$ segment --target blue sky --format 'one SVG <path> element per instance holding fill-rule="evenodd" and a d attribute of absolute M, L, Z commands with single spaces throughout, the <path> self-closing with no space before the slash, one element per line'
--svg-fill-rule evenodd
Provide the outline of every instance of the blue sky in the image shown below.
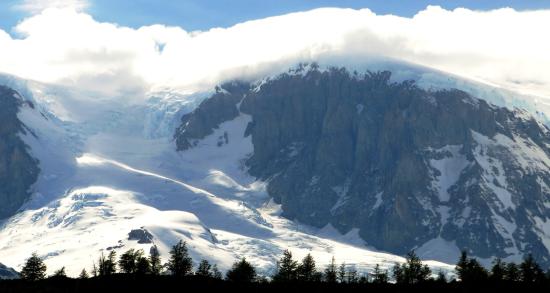
<path fill-rule="evenodd" d="M 467 0 L 463 1 L 449 0 L 445 1 L 425 0 L 412 1 L 396 0 L 320 0 L 316 1 L 306 0 L 88 0 L 89 4 L 87 12 L 94 16 L 97 20 L 117 23 L 121 25 L 133 27 L 159 23 L 179 26 L 189 31 L 196 30 L 206 30 L 213 27 L 227 27 L 244 21 L 321 7 L 328 7 L 369 8 L 378 14 L 393 14 L 403 16 L 411 16 L 428 5 L 439 5 L 448 9 L 459 7 L 484 10 L 503 7 L 512 7 L 519 10 L 550 8 L 550 1 L 542 0 L 482 0 Z M 0 28 L 8 31 L 19 21 L 29 14 L 15 7 L 25 0 L 0 0 Z"/>

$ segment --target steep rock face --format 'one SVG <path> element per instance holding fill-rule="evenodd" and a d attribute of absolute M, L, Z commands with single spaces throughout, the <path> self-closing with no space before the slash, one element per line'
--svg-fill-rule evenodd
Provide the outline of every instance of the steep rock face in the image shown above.
<path fill-rule="evenodd" d="M 318 227 L 331 224 L 343 233 L 359 227 L 359 234 L 369 244 L 379 249 L 402 254 L 433 239 L 442 238 L 480 257 L 509 256 L 532 253 L 542 262 L 549 263 L 547 224 L 550 214 L 549 166 L 550 140 L 548 129 L 523 112 L 496 107 L 458 90 L 427 91 L 416 87 L 413 82 L 390 83 L 391 72 L 369 73 L 363 76 L 353 75 L 343 69 L 318 70 L 314 67 L 308 71 L 300 68 L 290 74 L 283 74 L 248 91 L 226 90 L 205 101 L 198 109 L 186 117 L 176 136 L 179 150 L 192 147 L 184 133 L 193 133 L 192 139 L 199 139 L 209 134 L 226 117 L 227 121 L 237 116 L 239 111 L 251 115 L 253 119 L 244 135 L 251 135 L 255 151 L 247 161 L 250 174 L 268 182 L 268 191 L 275 201 L 282 204 L 284 216 Z M 220 108 L 232 108 L 232 115 L 218 115 Z M 221 118 L 211 123 L 190 123 L 212 118 Z"/>
<path fill-rule="evenodd" d="M 17 92 L 11 89 L 0 86 L 0 219 L 6 218 L 14 214 L 29 197 L 29 190 L 31 186 L 36 180 L 39 172 L 38 163 L 28 152 L 28 148 L 18 135 L 26 132 L 25 128 L 17 116 L 20 106 L 24 103 Z M 29 102 L 27 106 L 33 106 Z"/>

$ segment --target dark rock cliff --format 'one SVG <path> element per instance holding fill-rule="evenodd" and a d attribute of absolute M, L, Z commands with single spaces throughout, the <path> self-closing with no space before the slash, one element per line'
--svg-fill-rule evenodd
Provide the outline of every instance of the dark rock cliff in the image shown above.
<path fill-rule="evenodd" d="M 20 277 L 19 273 L 12 268 L 6 266 L 0 263 L 0 279 L 17 279 Z"/>
<path fill-rule="evenodd" d="M 24 126 L 17 116 L 20 106 L 24 103 L 29 103 L 21 100 L 17 92 L 9 88 L 0 86 L 0 219 L 6 218 L 14 214 L 30 196 L 30 189 L 38 177 L 39 171 L 38 163 L 29 153 L 29 149 L 22 140 L 19 135 L 27 132 Z"/>
<path fill-rule="evenodd" d="M 550 255 L 544 244 L 546 235 L 541 231 L 540 222 L 550 221 L 550 158 L 550 136 L 546 127 L 524 113 L 494 106 L 458 90 L 426 91 L 409 82 L 390 83 L 391 72 L 368 73 L 364 75 L 352 74 L 342 68 L 321 71 L 314 67 L 308 70 L 300 68 L 289 74 L 282 74 L 253 89 L 241 85 L 238 89 L 227 86 L 186 116 L 175 137 L 179 151 L 193 147 L 193 142 L 206 136 L 222 122 L 236 118 L 241 111 L 253 117 L 244 135 L 250 135 L 254 146 L 254 152 L 247 162 L 250 174 L 268 182 L 268 193 L 282 206 L 285 217 L 318 227 L 331 224 L 343 233 L 358 227 L 360 236 L 376 248 L 400 254 L 421 246 L 430 240 L 439 238 L 452 242 L 479 257 L 505 256 L 532 253 L 542 262 L 549 263 Z"/>
<path fill-rule="evenodd" d="M 249 84 L 240 82 L 232 82 L 216 88 L 216 93 L 211 97 L 203 102 L 194 112 L 187 114 L 182 117 L 182 124 L 176 131 L 175 139 L 178 150 L 184 150 L 190 148 L 199 140 L 212 133 L 214 128 L 223 122 L 231 120 L 238 116 L 239 112 L 237 108 L 237 104 L 242 98 L 245 93 L 250 89 Z"/>

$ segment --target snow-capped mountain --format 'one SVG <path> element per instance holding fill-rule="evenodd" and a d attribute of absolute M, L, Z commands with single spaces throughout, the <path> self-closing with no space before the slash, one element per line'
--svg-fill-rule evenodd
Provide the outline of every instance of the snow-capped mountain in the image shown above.
<path fill-rule="evenodd" d="M 171 246 L 181 239 L 187 241 L 195 261 L 205 258 L 218 263 L 221 269 L 228 269 L 233 261 L 243 256 L 258 265 L 262 272 L 269 273 L 283 250 L 289 248 L 299 257 L 311 252 L 321 265 L 329 262 L 332 256 L 360 270 L 370 269 L 377 263 L 388 268 L 403 258 L 367 247 L 355 230 L 342 235 L 329 225 L 321 229 L 294 222 L 281 216 L 280 206 L 272 201 L 265 189 L 265 183 L 249 175 L 242 163 L 253 151 L 252 139 L 241 135 L 252 118 L 245 115 L 226 123 L 201 141 L 201 146 L 185 152 L 177 152 L 173 136 L 183 114 L 191 112 L 212 92 L 184 95 L 172 91 L 154 92 L 140 102 L 128 103 L 57 86 L 52 86 L 5 76 L 1 80 L 19 93 L 20 104 L 13 112 L 26 131 L 18 131 L 18 137 L 28 145 L 27 153 L 35 159 L 40 172 L 35 183 L 29 189 L 30 197 L 16 214 L 3 220 L 0 230 L 0 262 L 20 270 L 25 259 L 34 251 L 44 258 L 50 272 L 65 265 L 69 274 L 77 275 L 83 267 L 89 269 L 100 254 L 113 249 L 120 253 L 130 248 L 142 248 L 147 252 L 152 245 L 157 245 L 165 259 Z M 218 145 L 219 137 L 226 133 L 232 137 L 221 149 Z M 429 261 L 434 267 L 449 271 L 453 267 L 440 262 Z M 13 99 L 13 95 L 1 99 Z M 142 239 L 136 235 L 147 235 Z"/>
<path fill-rule="evenodd" d="M 281 205 L 284 217 L 317 227 L 332 225 L 343 234 L 358 228 L 358 235 L 374 248 L 400 254 L 416 248 L 422 256 L 452 262 L 463 248 L 483 259 L 498 257 L 516 261 L 530 253 L 546 266 L 550 261 L 549 247 L 550 185 L 550 134 L 547 127 L 527 111 L 498 106 L 460 90 L 431 86 L 427 80 L 421 80 L 418 86 L 411 81 L 392 82 L 390 70 L 364 74 L 351 73 L 343 67 L 319 70 L 316 66 L 302 67 L 256 84 L 233 82 L 223 85 L 215 95 L 190 114 L 185 115 L 175 137 L 179 150 L 185 152 L 201 146 L 203 137 L 210 135 L 223 122 L 250 116 L 250 123 L 241 135 L 252 138 L 254 151 L 244 163 L 250 174 L 266 182 L 268 194 Z M 495 89 L 492 99 L 506 105 L 515 101 Z M 224 133 L 217 138 L 220 148 L 236 136 Z M 465 90 L 476 88 L 472 82 Z"/>
<path fill-rule="evenodd" d="M 23 128 L 10 131 L 28 146 L 26 154 L 35 159 L 39 174 L 29 189 L 28 199 L 18 212 L 4 220 L 0 229 L 0 262 L 18 269 L 33 250 L 45 258 L 50 271 L 66 265 L 69 274 L 75 275 L 92 264 L 102 251 L 142 248 L 147 251 L 155 243 L 165 258 L 171 245 L 181 238 L 188 242 L 195 261 L 206 258 L 227 269 L 235 259 L 245 256 L 268 274 L 283 250 L 289 248 L 299 257 L 311 252 L 321 266 L 333 257 L 361 270 L 372 268 L 377 263 L 386 268 L 393 265 L 407 249 L 416 248 L 433 267 L 450 271 L 454 267 L 436 260 L 454 263 L 461 248 L 468 248 L 479 257 L 506 256 L 514 260 L 529 250 L 542 261 L 548 261 L 547 191 L 543 186 L 547 169 L 547 134 L 536 106 L 505 91 L 406 65 L 388 64 L 393 74 L 375 72 L 366 78 L 340 71 L 301 66 L 286 74 L 263 78 L 255 82 L 230 82 L 210 92 L 189 95 L 171 91 L 156 92 L 131 102 L 58 86 L 50 86 L 3 75 L 0 82 L 17 91 L 18 96 L 4 94 L 2 102 L 18 98 L 21 102 L 11 112 Z M 407 223 L 418 238 L 403 232 L 396 221 L 404 212 L 413 215 Z M 360 153 L 357 149 L 374 144 L 394 147 L 385 152 Z M 412 173 L 415 185 L 386 184 L 394 176 L 404 182 Z M 425 135 L 423 143 L 411 143 L 415 136 L 403 136 L 412 130 Z M 456 237 L 471 226 L 471 235 L 482 235 L 478 240 Z M 535 187 L 538 193 L 530 200 L 521 188 Z M 510 111 L 498 106 L 523 106 L 531 112 Z M 407 169 L 394 166 L 408 162 L 402 158 L 415 158 Z M 468 209 L 483 222 L 461 215 Z M 456 87 L 470 93 L 436 90 Z M 380 165 L 372 164 L 373 155 L 380 155 Z M 527 175 L 532 175 L 530 183 L 518 184 Z M 408 203 L 406 208 L 394 209 L 401 202 Z M 357 145 L 361 147 L 347 150 L 343 145 Z M 385 69 L 383 65 L 372 66 L 373 70 Z M 414 79 L 419 87 L 403 80 Z M 484 244 L 495 239 L 495 245 Z"/>

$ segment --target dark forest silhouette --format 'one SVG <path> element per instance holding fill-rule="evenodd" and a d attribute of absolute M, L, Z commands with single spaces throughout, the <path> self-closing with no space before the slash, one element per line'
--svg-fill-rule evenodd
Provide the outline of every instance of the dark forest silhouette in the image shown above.
<path fill-rule="evenodd" d="M 112 249 L 106 256 L 103 252 L 89 270 L 83 269 L 78 278 L 69 278 L 65 272 L 65 267 L 59 268 L 51 276 L 46 276 L 46 265 L 35 252 L 27 259 L 21 271 L 19 280 L 0 280 L 0 292 L 96 292 L 123 289 L 148 290 L 168 288 L 172 286 L 185 286 L 197 289 L 216 289 L 233 288 L 269 291 L 276 291 L 284 289 L 347 290 L 369 290 L 394 292 L 411 291 L 459 291 L 487 288 L 487 290 L 528 288 L 550 290 L 550 270 L 544 271 L 531 255 L 527 255 L 521 264 L 507 263 L 498 258 L 494 260 L 491 268 L 487 269 L 464 251 L 457 262 L 455 269 L 456 278 L 449 279 L 443 271 L 434 272 L 412 251 L 408 253 L 404 263 L 396 263 L 390 270 L 383 270 L 378 263 L 372 272 L 361 274 L 353 266 L 349 266 L 344 263 L 338 265 L 334 258 L 323 268 L 318 267 L 314 258 L 309 254 L 299 261 L 295 259 L 290 251 L 286 250 L 277 262 L 275 273 L 268 277 L 258 274 L 257 269 L 244 257 L 234 263 L 224 276 L 216 265 L 202 259 L 195 268 L 184 241 L 180 241 L 171 248 L 168 261 L 163 263 L 157 248 L 153 246 L 147 256 L 143 250 L 130 249 L 118 256 Z"/>

